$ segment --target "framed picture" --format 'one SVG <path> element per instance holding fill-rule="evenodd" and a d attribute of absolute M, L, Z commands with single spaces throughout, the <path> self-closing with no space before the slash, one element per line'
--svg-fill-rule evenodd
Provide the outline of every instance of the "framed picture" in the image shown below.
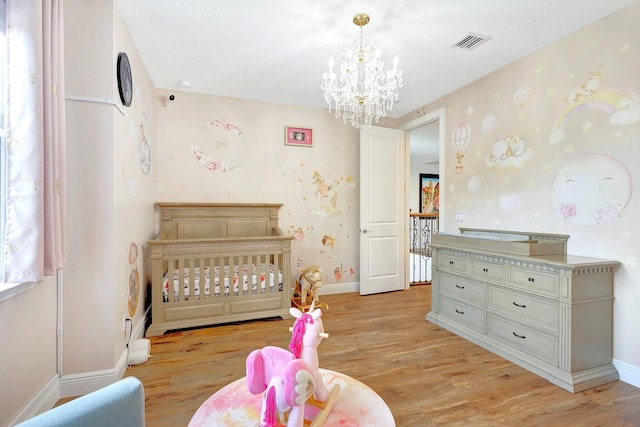
<path fill-rule="evenodd" d="M 433 214 L 439 213 L 439 175 L 433 174 L 419 174 L 420 194 L 419 198 L 420 204 L 420 213 Z"/>
<path fill-rule="evenodd" d="M 296 127 L 285 126 L 285 145 L 301 146 L 308 147 L 313 147 L 312 130 L 313 129 Z"/>

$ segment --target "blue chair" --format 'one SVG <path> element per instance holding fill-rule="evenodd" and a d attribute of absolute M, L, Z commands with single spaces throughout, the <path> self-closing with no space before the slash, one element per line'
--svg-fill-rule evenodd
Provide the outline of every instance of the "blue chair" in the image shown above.
<path fill-rule="evenodd" d="M 112 427 L 143 427 L 145 423 L 145 402 L 143 386 L 139 379 L 132 377 L 127 377 L 110 385 L 60 405 L 17 425 L 17 427 Z"/>

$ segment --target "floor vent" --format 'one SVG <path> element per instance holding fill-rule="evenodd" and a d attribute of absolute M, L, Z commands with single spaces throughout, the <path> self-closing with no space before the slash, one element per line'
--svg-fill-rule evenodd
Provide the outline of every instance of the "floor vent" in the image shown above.
<path fill-rule="evenodd" d="M 472 50 L 482 44 L 491 39 L 491 37 L 475 33 L 467 33 L 466 35 L 450 46 L 450 47 L 454 48 L 458 48 L 466 50 Z"/>

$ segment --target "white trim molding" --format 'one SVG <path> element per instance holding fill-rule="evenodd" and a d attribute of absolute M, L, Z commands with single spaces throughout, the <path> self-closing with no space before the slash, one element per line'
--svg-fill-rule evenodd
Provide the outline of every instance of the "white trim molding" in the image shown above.
<path fill-rule="evenodd" d="M 354 292 L 359 292 L 360 287 L 359 282 L 352 282 L 348 283 L 344 283 L 326 284 L 319 288 L 319 295 L 326 295 L 347 293 Z"/>
<path fill-rule="evenodd" d="M 60 378 L 60 398 L 84 395 L 97 390 L 120 380 L 123 376 L 127 366 L 127 351 L 124 349 L 114 369 L 110 369 L 71 375 L 65 375 Z"/>
<path fill-rule="evenodd" d="M 619 379 L 624 382 L 636 387 L 640 388 L 640 368 L 636 366 L 614 359 L 613 359 L 612 363 L 617 370 L 619 374 Z"/>
<path fill-rule="evenodd" d="M 58 375 L 57 374 L 50 378 L 50 379 L 40 391 L 20 412 L 8 425 L 15 425 L 23 422 L 29 419 L 54 407 L 57 401 L 60 397 L 59 392 L 60 388 Z"/>
<path fill-rule="evenodd" d="M 33 288 L 37 282 L 26 282 L 24 283 L 0 283 L 0 302 L 7 300 L 27 291 Z"/>
<path fill-rule="evenodd" d="M 103 104 L 110 105 L 116 108 L 123 116 L 126 115 L 124 108 L 125 107 L 121 107 L 119 103 L 114 100 L 116 99 L 108 98 L 100 98 L 83 96 L 71 95 L 67 94 L 65 99 L 73 101 L 86 102 Z"/>

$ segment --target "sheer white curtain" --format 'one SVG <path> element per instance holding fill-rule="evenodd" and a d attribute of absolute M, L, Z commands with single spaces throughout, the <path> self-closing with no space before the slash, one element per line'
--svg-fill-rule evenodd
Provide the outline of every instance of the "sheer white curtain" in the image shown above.
<path fill-rule="evenodd" d="M 6 186 L 5 202 L 4 259 L 1 282 L 28 282 L 41 280 L 45 275 L 52 275 L 63 266 L 65 255 L 65 140 L 63 18 L 62 0 L 7 0 L 7 60 L 8 64 L 7 111 L 6 127 L 8 131 L 4 177 Z"/>

